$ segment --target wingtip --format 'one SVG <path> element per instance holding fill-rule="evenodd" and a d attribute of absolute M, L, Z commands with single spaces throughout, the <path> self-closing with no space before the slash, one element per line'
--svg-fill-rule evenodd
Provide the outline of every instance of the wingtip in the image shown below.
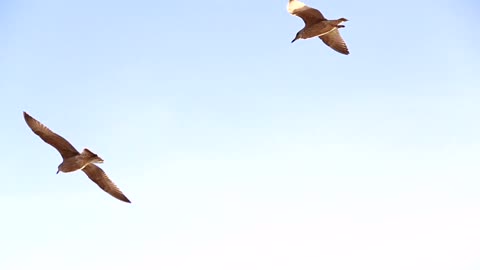
<path fill-rule="evenodd" d="M 27 113 L 28 112 L 23 111 L 23 113 L 24 119 L 27 123 L 33 119 L 34 118 Z"/>
<path fill-rule="evenodd" d="M 333 49 L 339 53 L 343 55 L 348 55 L 351 53 L 347 50 L 345 51 L 339 50 L 335 50 L 337 49 L 331 48 Z"/>
<path fill-rule="evenodd" d="M 117 199 L 126 203 L 132 204 L 131 203 L 131 202 L 120 190 L 120 193 L 114 194 L 110 193 L 111 195 Z"/>
<path fill-rule="evenodd" d="M 301 10 L 302 9 L 306 9 L 307 7 L 304 3 L 297 0 L 290 0 L 288 4 L 287 5 L 287 10 L 290 14 L 295 15 L 296 12 Z"/>
<path fill-rule="evenodd" d="M 119 190 L 118 190 L 115 192 L 107 191 L 105 190 L 106 192 L 116 199 L 123 202 L 131 204 L 131 201 Z"/>

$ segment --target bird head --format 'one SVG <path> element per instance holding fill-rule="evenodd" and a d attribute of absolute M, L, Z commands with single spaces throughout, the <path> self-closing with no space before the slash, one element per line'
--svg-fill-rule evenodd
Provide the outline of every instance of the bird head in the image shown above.
<path fill-rule="evenodd" d="M 297 33 L 295 37 L 291 42 L 292 43 L 301 38 L 301 31 L 297 32 Z"/>

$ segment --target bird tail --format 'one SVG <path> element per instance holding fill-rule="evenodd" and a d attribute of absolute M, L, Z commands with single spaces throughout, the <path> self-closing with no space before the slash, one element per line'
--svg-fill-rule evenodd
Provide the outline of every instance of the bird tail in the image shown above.
<path fill-rule="evenodd" d="M 103 163 L 103 159 L 98 156 L 94 153 L 89 150 L 90 149 L 85 148 L 82 152 L 82 155 L 88 158 L 89 161 L 90 159 L 90 162 L 97 163 Z"/>
<path fill-rule="evenodd" d="M 96 154 L 95 154 L 88 149 L 86 147 L 84 150 L 83 148 L 82 154 L 90 157 L 91 156 L 96 156 Z"/>

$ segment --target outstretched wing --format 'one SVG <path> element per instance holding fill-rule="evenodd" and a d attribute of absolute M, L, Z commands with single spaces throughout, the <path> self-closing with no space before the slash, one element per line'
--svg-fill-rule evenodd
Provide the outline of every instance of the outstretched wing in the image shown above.
<path fill-rule="evenodd" d="M 90 163 L 82 169 L 93 182 L 94 182 L 101 188 L 112 196 L 120 200 L 129 203 L 131 202 L 109 178 L 101 168 L 95 165 Z"/>
<path fill-rule="evenodd" d="M 79 152 L 65 139 L 59 135 L 55 133 L 48 128 L 37 120 L 32 117 L 25 112 L 23 112 L 24 118 L 27 124 L 36 135 L 37 135 L 44 141 L 55 148 L 61 155 L 63 159 L 68 158 L 79 154 Z"/>
<path fill-rule="evenodd" d="M 289 3 L 287 7 L 288 12 L 293 15 L 300 17 L 304 22 L 306 26 L 316 23 L 320 21 L 326 20 L 322 13 L 319 10 L 312 8 L 297 0 L 289 0 Z"/>
<path fill-rule="evenodd" d="M 349 54 L 349 51 L 345 42 L 341 36 L 338 29 L 334 29 L 329 33 L 318 37 L 323 41 L 323 42 L 334 50 L 340 53 L 347 55 Z"/>

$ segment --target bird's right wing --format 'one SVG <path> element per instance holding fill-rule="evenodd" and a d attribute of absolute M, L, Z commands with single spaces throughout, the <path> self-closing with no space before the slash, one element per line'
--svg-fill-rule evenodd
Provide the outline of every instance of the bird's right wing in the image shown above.
<path fill-rule="evenodd" d="M 323 41 L 323 42 L 334 50 L 340 53 L 347 55 L 349 54 L 349 51 L 345 42 L 341 36 L 338 29 L 333 30 L 327 34 L 318 37 Z"/>
<path fill-rule="evenodd" d="M 103 170 L 99 167 L 91 163 L 82 169 L 92 181 L 96 183 L 99 187 L 112 196 L 120 200 L 129 203 L 131 202 L 109 178 Z"/>
<path fill-rule="evenodd" d="M 44 141 L 58 150 L 63 158 L 68 158 L 79 154 L 79 152 L 65 139 L 59 135 L 55 133 L 48 128 L 37 120 L 32 117 L 25 112 L 23 112 L 24 118 L 27 124 L 36 135 L 37 135 Z"/>
<path fill-rule="evenodd" d="M 287 7 L 288 12 L 293 15 L 300 17 L 304 21 L 305 25 L 310 25 L 316 23 L 316 22 L 326 20 L 322 13 L 319 10 L 312 8 L 297 0 L 289 0 L 289 3 Z"/>

